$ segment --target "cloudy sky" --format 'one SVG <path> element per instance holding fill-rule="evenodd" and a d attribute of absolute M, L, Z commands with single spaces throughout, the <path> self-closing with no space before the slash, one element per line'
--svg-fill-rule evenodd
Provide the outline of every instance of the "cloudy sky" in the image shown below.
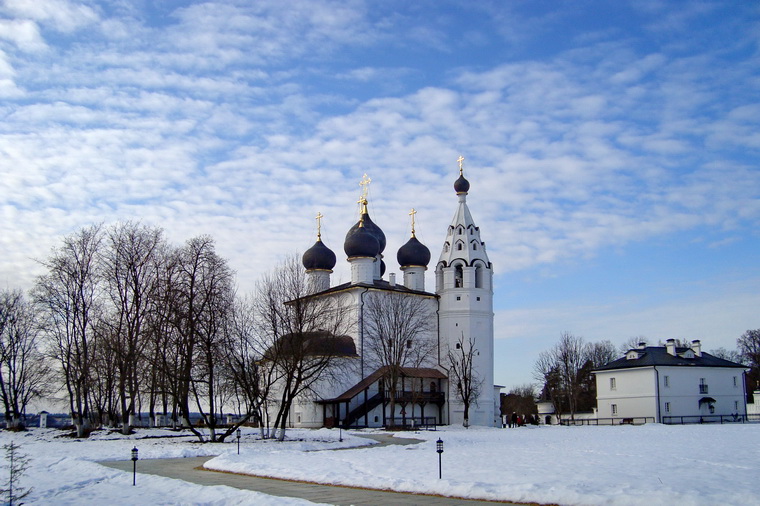
<path fill-rule="evenodd" d="M 390 272 L 398 271 L 394 252 L 409 238 L 409 209 L 417 209 L 417 234 L 437 258 L 457 202 L 452 188 L 460 153 L 471 185 L 468 202 L 495 268 L 496 381 L 507 386 L 531 382 L 534 358 L 567 330 L 590 341 L 608 339 L 617 344 L 633 337 L 702 339 L 705 349 L 732 348 L 744 329 L 760 328 L 760 49 L 760 6 L 755 2 L 563 1 L 371 0 L 148 1 L 0 0 L 0 286 L 27 289 L 41 270 L 38 263 L 63 236 L 89 224 L 130 219 L 161 226 L 176 245 L 199 234 L 211 234 L 237 274 L 241 293 L 250 290 L 260 274 L 288 254 L 305 251 L 316 239 L 316 212 L 323 213 L 323 239 L 339 256 L 333 282 L 349 280 L 341 241 L 357 215 L 358 183 L 365 172 L 373 179 L 369 195 L 372 218 L 387 234 L 386 260 Z"/>

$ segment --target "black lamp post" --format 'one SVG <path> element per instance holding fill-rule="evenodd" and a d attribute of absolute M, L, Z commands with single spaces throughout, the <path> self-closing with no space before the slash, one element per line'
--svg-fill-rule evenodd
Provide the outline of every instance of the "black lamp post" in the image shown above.
<path fill-rule="evenodd" d="M 439 456 L 439 479 L 443 478 L 442 477 L 442 467 L 441 462 L 443 450 L 443 441 L 439 438 L 436 443 L 436 450 Z"/>
<path fill-rule="evenodd" d="M 135 446 L 131 451 L 131 459 L 133 462 L 133 486 L 137 485 L 136 484 L 136 463 L 138 459 L 138 450 Z"/>
<path fill-rule="evenodd" d="M 339 422 L 339 442 L 343 442 L 342 433 L 342 424 L 340 420 Z"/>
<path fill-rule="evenodd" d="M 236 432 L 237 442 L 237 453 L 239 456 L 240 452 L 240 448 L 241 430 L 239 429 L 238 428 Z"/>

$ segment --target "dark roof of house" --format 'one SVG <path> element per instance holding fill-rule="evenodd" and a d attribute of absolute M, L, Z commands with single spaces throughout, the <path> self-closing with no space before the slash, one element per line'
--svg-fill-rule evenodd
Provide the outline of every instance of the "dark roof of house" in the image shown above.
<path fill-rule="evenodd" d="M 318 402 L 326 403 L 347 401 L 351 399 L 362 391 L 370 386 L 384 376 L 387 372 L 390 366 L 383 366 L 368 376 L 339 396 L 333 399 L 322 400 Z M 417 368 L 401 367 L 401 376 L 415 378 L 446 379 L 447 377 L 443 372 L 433 368 Z"/>
<path fill-rule="evenodd" d="M 633 349 L 626 353 L 626 356 L 599 367 L 594 371 L 600 371 L 640 367 L 663 366 L 708 367 L 741 368 L 746 370 L 747 366 L 734 362 L 716 357 L 706 352 L 702 352 L 700 357 L 695 355 L 691 358 L 681 356 L 692 349 L 682 347 L 676 348 L 676 356 L 668 354 L 666 347 L 652 347 L 648 346 L 642 349 Z M 639 358 L 634 359 L 629 359 L 625 357 L 632 351 L 638 352 Z"/>

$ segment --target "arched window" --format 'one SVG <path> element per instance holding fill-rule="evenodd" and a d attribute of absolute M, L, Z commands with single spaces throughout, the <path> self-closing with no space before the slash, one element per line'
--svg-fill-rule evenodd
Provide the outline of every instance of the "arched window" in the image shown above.
<path fill-rule="evenodd" d="M 460 251 L 463 249 L 463 245 L 460 241 L 458 244 L 457 242 L 457 250 Z"/>
<path fill-rule="evenodd" d="M 460 288 L 463 286 L 463 270 L 461 265 L 457 265 L 455 268 L 455 287 Z"/>
<path fill-rule="evenodd" d="M 477 250 L 477 243 L 475 242 L 472 243 L 472 248 L 473 250 Z"/>

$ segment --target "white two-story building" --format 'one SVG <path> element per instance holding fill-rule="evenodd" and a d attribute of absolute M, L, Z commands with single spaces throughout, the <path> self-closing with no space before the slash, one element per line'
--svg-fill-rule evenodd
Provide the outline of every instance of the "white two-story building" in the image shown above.
<path fill-rule="evenodd" d="M 677 347 L 674 339 L 669 339 L 665 346 L 648 346 L 644 343 L 626 353 L 624 357 L 609 363 L 594 371 L 596 377 L 598 417 L 622 421 L 644 417 L 660 423 L 694 423 L 737 419 L 741 420 L 746 414 L 746 395 L 744 381 L 744 373 L 746 366 L 716 357 L 702 351 L 700 341 L 692 341 L 691 346 L 686 348 Z"/>

